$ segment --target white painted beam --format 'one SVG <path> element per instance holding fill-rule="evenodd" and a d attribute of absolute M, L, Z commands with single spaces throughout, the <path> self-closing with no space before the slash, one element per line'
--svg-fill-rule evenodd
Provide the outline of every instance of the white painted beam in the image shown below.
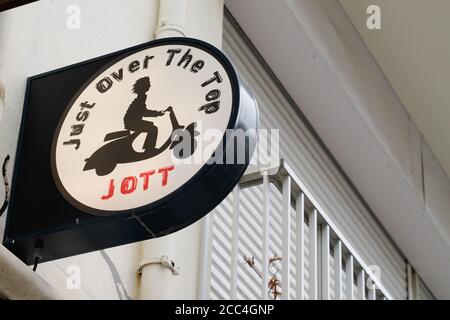
<path fill-rule="evenodd" d="M 296 299 L 300 300 L 304 300 L 304 245 L 305 241 L 304 238 L 305 234 L 304 229 L 304 194 L 302 193 L 297 197 L 296 204 Z"/>
<path fill-rule="evenodd" d="M 334 291 L 335 294 L 333 299 L 340 300 L 342 299 L 343 286 L 342 288 L 342 269 L 343 271 L 342 264 L 342 242 L 339 240 L 337 240 L 334 246 Z"/>
<path fill-rule="evenodd" d="M 321 296 L 322 300 L 330 300 L 330 227 L 326 224 L 322 224 L 321 227 L 321 290 Z"/>
<path fill-rule="evenodd" d="M 353 292 L 354 286 L 354 266 L 353 257 L 352 255 L 348 255 L 346 259 L 346 299 L 349 300 L 353 300 L 354 298 L 354 290 Z"/>
<path fill-rule="evenodd" d="M 283 228 L 282 226 L 283 233 L 282 238 L 282 289 L 283 287 L 282 299 L 287 300 L 290 298 L 290 292 L 291 288 L 290 283 L 290 261 L 291 225 L 291 176 L 286 176 L 283 182 L 282 189 L 283 202 L 282 221 Z"/>
<path fill-rule="evenodd" d="M 315 208 L 309 216 L 309 282 L 310 280 L 309 287 L 309 298 L 312 300 L 318 300 L 318 272 L 317 239 L 317 212 Z"/>
<path fill-rule="evenodd" d="M 263 218 L 262 229 L 263 233 L 262 238 L 262 261 L 261 294 L 261 299 L 268 299 L 268 294 L 267 294 L 269 278 L 269 271 L 268 267 L 269 255 L 269 237 L 270 215 L 270 180 L 268 175 L 264 173 L 263 178 Z"/>
<path fill-rule="evenodd" d="M 365 290 L 366 286 L 365 277 L 365 271 L 362 269 L 358 271 L 357 276 L 357 299 L 360 300 L 365 300 L 366 298 Z"/>
<path fill-rule="evenodd" d="M 232 236 L 231 241 L 232 241 L 231 264 L 231 274 L 230 295 L 233 300 L 237 299 L 237 267 L 239 263 L 238 251 L 239 237 L 239 226 L 240 204 L 240 189 L 238 184 L 233 190 L 233 207 L 232 230 Z"/>

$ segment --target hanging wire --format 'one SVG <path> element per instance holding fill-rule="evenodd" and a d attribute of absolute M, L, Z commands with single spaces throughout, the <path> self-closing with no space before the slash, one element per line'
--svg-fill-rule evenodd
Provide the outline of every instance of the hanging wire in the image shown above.
<path fill-rule="evenodd" d="M 0 209 L 0 218 L 5 211 L 8 205 L 9 201 L 9 193 L 10 195 L 9 184 L 8 179 L 6 174 L 7 170 L 7 166 L 9 162 L 10 158 L 10 157 L 9 153 L 5 158 L 2 168 L 2 173 L 5 189 L 5 196 L 4 201 Z"/>

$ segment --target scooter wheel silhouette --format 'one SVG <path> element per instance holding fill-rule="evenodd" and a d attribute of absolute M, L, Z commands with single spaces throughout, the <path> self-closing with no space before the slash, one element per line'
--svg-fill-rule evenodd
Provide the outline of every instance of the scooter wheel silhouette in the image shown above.
<path fill-rule="evenodd" d="M 84 170 L 87 170 L 94 169 L 97 175 L 99 176 L 103 176 L 107 175 L 113 171 L 117 165 L 115 162 L 98 155 L 99 154 L 95 154 L 89 158 L 84 161 L 86 161 L 85 165 Z M 102 155 L 101 152 L 100 155 Z"/>
<path fill-rule="evenodd" d="M 102 167 L 97 167 L 95 170 L 97 175 L 99 176 L 103 176 L 107 175 L 113 171 L 115 169 L 116 165 L 112 163 L 111 163 L 107 165 Z"/>

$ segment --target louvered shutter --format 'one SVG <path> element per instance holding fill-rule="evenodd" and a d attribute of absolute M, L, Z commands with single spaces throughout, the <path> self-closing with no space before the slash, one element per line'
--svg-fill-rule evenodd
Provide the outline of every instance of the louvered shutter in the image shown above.
<path fill-rule="evenodd" d="M 223 50 L 233 63 L 239 74 L 251 87 L 258 102 L 262 127 L 280 129 L 280 154 L 289 164 L 315 198 L 326 211 L 333 223 L 357 251 L 359 256 L 369 265 L 377 265 L 381 271 L 381 282 L 394 299 L 407 299 L 405 258 L 391 241 L 373 215 L 346 181 L 301 115 L 298 108 L 289 97 L 239 29 L 227 15 L 224 22 Z M 263 295 L 259 277 L 244 262 L 244 256 L 253 256 L 257 265 L 262 267 L 263 186 L 259 185 L 244 189 L 239 192 L 238 237 L 237 246 L 237 269 L 233 272 L 233 210 L 235 195 L 231 194 L 214 212 L 211 217 L 211 245 L 209 297 L 213 299 L 256 299 Z M 269 242 L 269 255 L 282 253 L 283 224 L 281 219 L 283 203 L 280 191 L 271 184 L 271 212 Z M 295 298 L 296 246 L 295 214 L 291 219 L 291 255 L 290 298 Z M 308 227 L 305 223 L 304 260 L 304 298 L 309 298 L 309 270 L 310 262 Z M 329 262 L 330 266 L 330 298 L 335 297 L 333 244 L 330 244 Z M 344 261 L 342 275 L 343 298 L 346 298 L 348 278 Z M 354 285 L 354 296 L 359 293 Z M 236 292 L 232 292 L 235 284 Z"/>

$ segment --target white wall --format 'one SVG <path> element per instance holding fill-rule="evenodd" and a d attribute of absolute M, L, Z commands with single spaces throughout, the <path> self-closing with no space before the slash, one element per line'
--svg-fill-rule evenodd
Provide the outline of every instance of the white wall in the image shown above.
<path fill-rule="evenodd" d="M 55 69 L 141 43 L 153 39 L 158 17 L 159 0 L 93 0 L 43 0 L 27 5 L 0 13 L 0 155 L 2 162 L 7 153 L 11 155 L 9 178 L 12 171 L 18 135 L 27 77 Z M 139 282 L 137 271 L 142 245 L 138 243 L 109 249 L 104 252 L 95 252 L 43 264 L 38 267 L 37 273 L 55 287 L 65 292 L 68 296 L 76 298 L 101 299 L 138 298 Z M 175 234 L 174 259 L 181 268 L 181 275 L 175 278 L 173 284 L 173 298 L 196 298 L 200 235 L 200 224 L 198 223 Z M 192 0 L 188 9 L 186 25 L 187 35 L 204 39 L 220 47 L 223 4 L 222 0 Z M 75 292 L 66 289 L 67 274 L 66 270 L 69 265 L 78 265 L 81 269 L 81 291 Z M 78 5 L 81 11 L 81 29 L 70 30 L 66 26 L 68 15 L 66 11 L 70 5 Z M 0 232 L 3 233 L 6 214 L 0 220 Z M 3 198 L 4 190 L 1 183 L 0 192 Z"/>

